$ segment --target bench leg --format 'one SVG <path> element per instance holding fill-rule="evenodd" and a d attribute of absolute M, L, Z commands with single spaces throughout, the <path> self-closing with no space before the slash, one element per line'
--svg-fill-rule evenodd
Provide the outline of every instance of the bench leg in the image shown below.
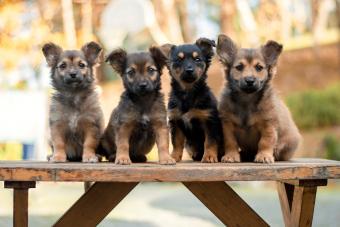
<path fill-rule="evenodd" d="M 13 190 L 13 226 L 16 227 L 27 227 L 28 225 L 28 189 L 30 188 L 34 188 L 35 186 L 35 182 L 22 182 L 6 181 L 5 184 L 5 188 L 12 188 Z"/>
<path fill-rule="evenodd" d="M 307 227 L 312 226 L 313 217 L 317 186 L 322 186 L 327 185 L 327 180 L 314 180 L 316 181 L 308 180 L 302 181 L 277 182 L 277 187 L 284 221 L 286 227 Z"/>
<path fill-rule="evenodd" d="M 231 227 L 236 226 L 250 226 L 254 227 L 261 226 L 269 226 L 243 199 L 228 185 L 224 182 L 181 182 L 210 210 L 210 211 L 226 225 Z"/>
<path fill-rule="evenodd" d="M 84 227 L 91 226 L 95 226 L 100 223 L 113 208 L 119 204 L 119 202 L 139 183 L 107 182 L 95 182 L 79 199 L 54 225 L 59 227 L 80 226 Z"/>

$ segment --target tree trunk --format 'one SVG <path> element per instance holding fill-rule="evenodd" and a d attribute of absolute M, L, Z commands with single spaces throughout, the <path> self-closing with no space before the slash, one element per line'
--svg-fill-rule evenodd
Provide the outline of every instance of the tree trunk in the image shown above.
<path fill-rule="evenodd" d="M 75 48 L 77 45 L 76 36 L 75 23 L 73 13 L 73 9 L 72 0 L 63 0 L 61 1 L 62 7 L 63 25 L 67 48 Z"/>
<path fill-rule="evenodd" d="M 183 36 L 181 30 L 179 18 L 176 9 L 175 1 L 173 0 L 154 0 L 153 3 L 155 10 L 155 15 L 161 30 L 164 32 L 170 41 L 177 44 L 185 42 L 183 40 Z"/>
<path fill-rule="evenodd" d="M 235 5 L 235 0 L 221 0 L 221 13 L 220 11 L 221 31 L 222 33 L 235 38 L 235 32 L 234 23 L 234 19 L 237 13 L 236 4 Z"/>

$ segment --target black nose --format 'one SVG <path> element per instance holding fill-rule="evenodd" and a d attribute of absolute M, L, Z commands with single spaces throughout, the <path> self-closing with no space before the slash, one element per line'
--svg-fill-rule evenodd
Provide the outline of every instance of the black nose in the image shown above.
<path fill-rule="evenodd" d="M 145 89 L 147 87 L 147 83 L 148 82 L 144 81 L 139 83 L 139 87 L 142 89 Z"/>
<path fill-rule="evenodd" d="M 70 73 L 70 77 L 72 78 L 76 78 L 76 75 L 78 74 L 74 73 Z"/>
<path fill-rule="evenodd" d="M 254 85 L 255 81 L 255 77 L 251 76 L 247 77 L 245 77 L 245 81 L 248 86 L 250 86 Z"/>
<path fill-rule="evenodd" d="M 192 74 L 194 71 L 195 70 L 191 67 L 189 67 L 185 69 L 185 72 L 189 74 Z"/>

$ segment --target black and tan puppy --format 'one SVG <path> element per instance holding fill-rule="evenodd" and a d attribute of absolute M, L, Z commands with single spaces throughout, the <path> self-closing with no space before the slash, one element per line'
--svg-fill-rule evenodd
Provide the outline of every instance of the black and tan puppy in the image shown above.
<path fill-rule="evenodd" d="M 51 133 L 51 142 L 53 153 L 49 159 L 52 162 L 78 161 L 89 162 L 97 162 L 98 160 L 95 151 L 102 133 L 104 125 L 102 111 L 99 104 L 97 92 L 95 91 L 94 74 L 93 70 L 97 62 L 102 49 L 96 42 L 90 42 L 82 47 L 80 51 L 76 50 L 67 50 L 63 51 L 62 48 L 52 43 L 48 43 L 43 46 L 42 51 L 51 70 L 52 85 L 55 91 L 52 97 L 50 111 L 49 121 Z"/>
<path fill-rule="evenodd" d="M 225 74 L 227 83 L 222 95 L 219 110 L 223 124 L 225 147 L 225 154 L 222 159 L 222 162 L 231 162 L 250 161 L 265 163 L 272 163 L 276 160 L 287 160 L 291 158 L 299 143 L 300 135 L 288 109 L 278 96 L 272 86 L 272 80 L 276 73 L 276 70 L 278 58 L 282 51 L 282 46 L 274 41 L 269 41 L 263 46 L 257 49 L 243 49 L 237 47 L 230 38 L 224 35 L 220 35 L 218 39 L 217 53 L 222 63 L 225 67 Z"/>
<path fill-rule="evenodd" d="M 127 54 L 124 50 L 120 49 L 115 50 L 107 56 L 106 61 L 110 63 L 114 70 L 121 75 L 125 89 L 121 96 L 119 104 L 113 111 L 109 122 L 102 139 L 98 150 L 102 152 L 108 160 L 113 161 L 117 164 L 121 164 L 125 165 L 134 162 L 146 162 L 146 154 L 148 154 L 156 142 L 158 148 L 159 162 L 162 164 L 176 164 L 169 154 L 169 134 L 166 117 L 166 112 L 163 95 L 160 91 L 161 87 L 161 75 L 162 69 L 165 63 L 165 57 L 158 47 L 151 47 L 148 52 L 143 52 Z"/>
<path fill-rule="evenodd" d="M 214 53 L 213 48 L 215 45 L 214 41 L 204 38 L 200 38 L 193 44 L 187 44 L 178 46 L 167 44 L 162 46 L 163 51 L 168 57 L 168 67 L 171 77 L 171 90 L 168 105 L 168 114 L 173 147 L 173 151 L 171 155 L 176 161 L 180 161 L 182 157 L 184 146 L 190 154 L 193 160 L 212 163 L 218 162 L 218 154 L 223 151 L 222 130 L 217 108 L 217 102 L 206 82 L 207 75 L 207 71 Z"/>

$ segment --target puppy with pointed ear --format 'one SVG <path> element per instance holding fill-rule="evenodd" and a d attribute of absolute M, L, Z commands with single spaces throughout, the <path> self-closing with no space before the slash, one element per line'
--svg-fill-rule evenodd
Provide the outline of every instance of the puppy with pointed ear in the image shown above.
<path fill-rule="evenodd" d="M 218 35 L 217 53 L 221 62 L 225 67 L 225 72 L 227 83 L 222 94 L 219 110 L 223 125 L 223 130 L 225 145 L 225 153 L 222 158 L 222 162 L 229 162 L 252 161 L 263 163 L 272 163 L 276 160 L 287 160 L 291 158 L 299 143 L 300 139 L 300 134 L 295 124 L 287 107 L 280 99 L 272 85 L 272 78 L 276 74 L 276 70 L 278 59 L 282 51 L 282 45 L 274 41 L 269 41 L 264 45 L 256 49 L 252 49 L 238 48 L 230 38 L 224 35 Z"/>
<path fill-rule="evenodd" d="M 171 79 L 171 90 L 168 105 L 168 113 L 173 149 L 171 156 L 177 161 L 181 161 L 183 152 L 185 146 L 190 153 L 193 160 L 209 163 L 213 163 L 217 162 L 223 152 L 222 129 L 217 109 L 217 102 L 206 82 L 207 74 L 214 52 L 215 42 L 207 38 L 199 38 L 195 43 L 191 44 L 178 45 L 166 44 L 161 47 L 162 51 L 167 58 L 167 66 Z"/>
<path fill-rule="evenodd" d="M 162 69 L 166 62 L 166 58 L 161 51 L 159 47 L 153 46 L 146 52 L 125 53 L 127 52 L 120 48 L 113 51 L 107 56 L 105 61 L 109 63 L 116 72 L 121 76 L 125 90 L 121 96 L 118 106 L 113 111 L 108 125 L 102 138 L 98 150 L 101 154 L 105 155 L 108 160 L 120 165 L 127 165 L 133 162 L 147 162 L 146 156 L 151 150 L 156 142 L 158 150 L 160 164 L 176 164 L 169 154 L 169 136 L 167 124 L 166 111 L 164 103 L 164 95 L 160 92 L 161 86 L 161 78 Z"/>
<path fill-rule="evenodd" d="M 103 116 L 101 108 L 99 104 L 98 95 L 95 90 L 94 75 L 94 68 L 99 61 L 102 48 L 95 42 L 86 43 L 80 50 L 65 50 L 53 43 L 48 43 L 43 46 L 42 51 L 51 70 L 51 79 L 54 90 L 51 101 L 49 122 L 51 134 L 52 155 L 48 158 L 50 162 L 80 161 L 85 162 L 97 162 L 98 158 L 95 152 L 97 146 L 103 130 Z"/>

